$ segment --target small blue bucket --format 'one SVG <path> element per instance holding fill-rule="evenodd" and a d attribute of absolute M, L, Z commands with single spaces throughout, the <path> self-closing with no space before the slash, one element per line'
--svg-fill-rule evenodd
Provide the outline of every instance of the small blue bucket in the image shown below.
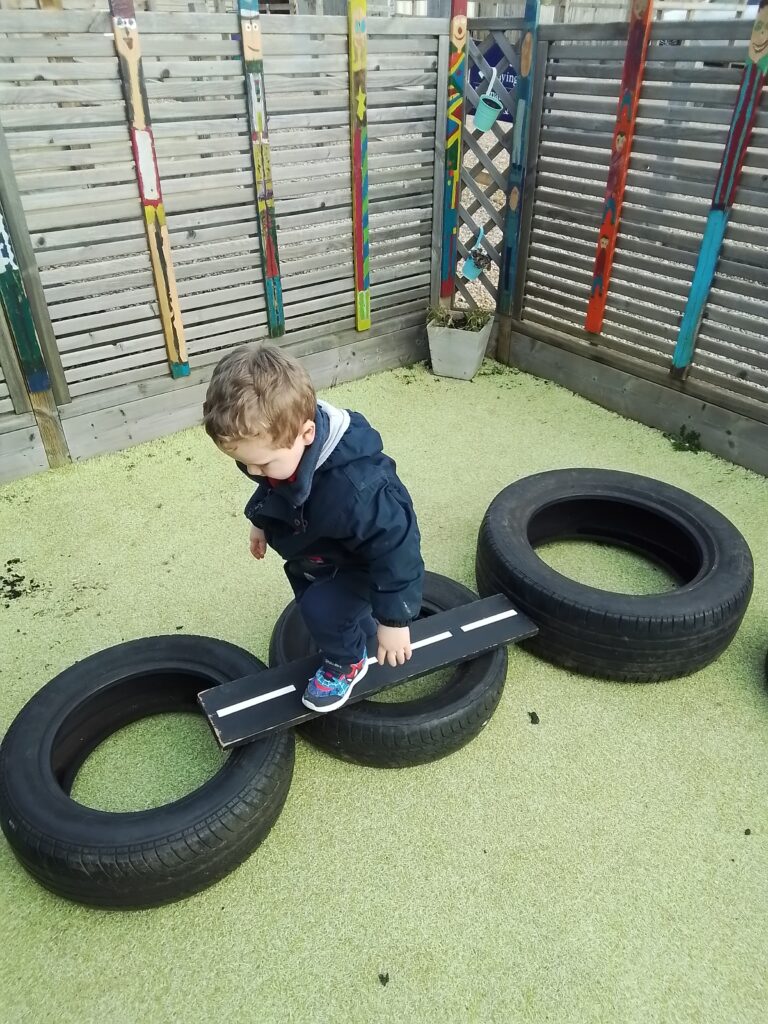
<path fill-rule="evenodd" d="M 474 261 L 473 256 L 475 251 L 480 245 L 484 236 L 484 228 L 481 226 L 476 240 L 472 247 L 469 256 L 465 259 L 462 271 L 462 276 L 469 281 L 474 281 L 480 276 L 483 268 L 477 265 Z"/>
<path fill-rule="evenodd" d="M 493 88 L 496 76 L 496 69 L 494 68 L 490 84 L 488 89 L 484 95 L 480 97 L 478 103 L 474 118 L 475 128 L 484 132 L 490 129 L 503 109 L 503 104 L 497 94 L 493 92 Z"/>

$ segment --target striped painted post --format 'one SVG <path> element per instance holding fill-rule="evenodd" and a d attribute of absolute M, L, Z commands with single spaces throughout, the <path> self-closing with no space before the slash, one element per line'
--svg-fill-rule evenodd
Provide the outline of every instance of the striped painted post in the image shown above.
<path fill-rule="evenodd" d="M 768 0 L 761 1 L 754 23 L 743 73 L 732 117 L 719 172 L 693 278 L 675 348 L 670 373 L 674 378 L 683 379 L 688 375 L 702 318 L 714 277 L 743 165 L 750 142 L 768 69 Z"/>
<path fill-rule="evenodd" d="M 633 0 L 618 106 L 612 142 L 610 162 L 598 237 L 591 290 L 584 329 L 595 334 L 601 333 L 609 287 L 613 260 L 619 233 L 620 218 L 645 67 L 647 49 L 653 22 L 653 0 Z"/>
<path fill-rule="evenodd" d="M 452 0 L 451 10 L 445 154 L 445 182 L 444 186 L 440 294 L 441 299 L 451 301 L 454 293 L 458 234 L 458 210 L 461 188 L 461 140 L 467 59 L 466 54 L 467 20 L 467 0 Z"/>
<path fill-rule="evenodd" d="M 263 52 L 258 0 L 239 0 L 240 34 L 244 71 L 258 216 L 261 257 L 269 335 L 277 338 L 285 333 L 285 321 L 276 227 L 266 100 L 263 66 Z"/>
<path fill-rule="evenodd" d="M 368 168 L 367 89 L 366 77 L 367 55 L 366 0 L 349 0 L 348 9 L 349 71 L 352 172 L 352 200 L 354 268 L 356 327 L 359 332 L 371 327 L 369 255 Z"/>
<path fill-rule="evenodd" d="M 512 312 L 516 276 L 517 272 L 522 211 L 522 203 L 525 181 L 525 170 L 528 157 L 527 150 L 528 126 L 532 85 L 534 77 L 539 16 L 539 0 L 526 0 L 521 42 L 517 82 L 515 88 L 515 109 L 513 122 L 513 136 L 509 167 L 499 294 L 497 306 L 497 312 L 508 317 Z"/>
<path fill-rule="evenodd" d="M 187 359 L 185 339 L 169 239 L 142 65 L 140 43 L 133 0 L 109 0 L 115 48 L 118 58 L 132 146 L 151 262 L 171 375 L 175 378 L 189 375 L 190 369 Z"/>
<path fill-rule="evenodd" d="M 29 302 L 23 284 L 20 271 L 11 240 L 3 215 L 0 210 L 0 297 L 13 337 L 27 388 L 31 394 L 47 391 L 52 387 L 33 321 Z"/>

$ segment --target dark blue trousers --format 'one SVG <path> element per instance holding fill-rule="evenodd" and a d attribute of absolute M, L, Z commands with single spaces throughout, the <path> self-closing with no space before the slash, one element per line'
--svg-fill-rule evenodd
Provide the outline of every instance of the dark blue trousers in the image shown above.
<path fill-rule="evenodd" d="M 299 609 L 309 632 L 321 652 L 328 661 L 341 666 L 346 666 L 358 661 L 366 648 L 369 656 L 375 656 L 377 649 L 377 625 L 372 615 L 370 600 L 370 579 L 366 573 L 353 570 L 312 570 L 313 580 L 289 563 L 286 567 L 286 574 L 294 591 Z"/>

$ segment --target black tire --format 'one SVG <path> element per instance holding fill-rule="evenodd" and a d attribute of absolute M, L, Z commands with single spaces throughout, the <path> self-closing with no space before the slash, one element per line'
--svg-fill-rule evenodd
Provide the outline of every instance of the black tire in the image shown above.
<path fill-rule="evenodd" d="M 101 907 L 137 908 L 161 905 L 200 891 L 232 871 L 262 842 L 282 810 L 292 778 L 295 740 L 293 731 L 285 731 L 234 750 L 217 773 L 200 788 L 174 802 L 144 811 L 112 813 L 85 807 L 68 797 L 79 768 L 101 741 L 126 724 L 151 715 L 171 711 L 198 711 L 197 692 L 266 667 L 249 653 L 226 642 L 198 636 L 163 636 L 127 642 L 95 654 L 58 675 L 31 699 L 12 724 L 0 748 L 0 824 L 18 860 L 44 887 L 68 899 Z"/>
<path fill-rule="evenodd" d="M 648 682 L 688 675 L 714 661 L 732 641 L 745 612 L 752 592 L 753 566 L 750 550 L 741 534 L 722 514 L 694 496 L 662 482 L 628 473 L 591 469 L 572 469 L 547 472 L 527 477 L 505 488 L 492 502 L 479 531 L 476 565 L 477 585 L 482 596 L 503 592 L 540 627 L 538 635 L 523 646 L 550 662 L 590 675 L 622 681 Z M 536 553 L 535 546 L 557 539 L 588 539 L 636 550 L 665 568 L 680 582 L 680 587 L 667 593 L 637 596 L 604 591 L 570 580 L 547 565 Z"/>
<path fill-rule="evenodd" d="M 302 734 L 318 747 L 342 759 L 373 767 L 406 767 L 435 761 L 459 749 L 476 736 L 488 722 L 500 700 L 507 672 L 507 648 L 498 649 L 457 666 L 445 686 L 430 695 L 413 700 L 393 703 L 364 700 L 328 714 L 318 716 L 299 727 Z M 270 648 L 270 665 L 275 666 L 315 653 L 316 648 L 296 605 L 293 601 L 284 611 L 274 628 Z M 427 572 L 425 580 L 421 617 L 474 601 L 478 596 L 462 585 L 445 577 Z"/>

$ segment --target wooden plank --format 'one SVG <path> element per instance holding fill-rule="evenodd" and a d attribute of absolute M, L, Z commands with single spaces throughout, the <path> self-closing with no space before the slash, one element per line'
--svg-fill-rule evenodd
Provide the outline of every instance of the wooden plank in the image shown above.
<path fill-rule="evenodd" d="M 209 79 L 201 80 L 178 78 L 174 80 L 166 79 L 156 82 L 150 81 L 146 83 L 147 95 L 150 100 L 160 103 L 169 100 L 209 99 L 214 97 L 239 98 L 245 96 L 245 88 L 242 79 L 236 79 L 226 78 L 222 80 L 213 80 Z M 190 62 L 190 74 L 194 75 L 195 62 Z"/>
<path fill-rule="evenodd" d="M 451 0 L 450 43 L 448 61 L 447 111 L 443 165 L 445 172 L 443 188 L 442 233 L 440 284 L 440 301 L 447 306 L 452 302 L 455 286 L 458 233 L 458 211 L 461 188 L 461 137 L 464 118 L 464 100 L 467 60 L 466 44 L 467 32 L 467 0 Z"/>
<path fill-rule="evenodd" d="M 374 655 L 367 659 L 367 676 L 355 689 L 350 702 L 362 700 L 387 686 L 396 685 L 460 661 L 479 656 L 497 647 L 535 635 L 539 630 L 530 619 L 518 612 L 504 595 L 496 595 L 415 621 L 412 627 L 413 657 L 402 665 L 380 667 Z M 305 658 L 204 690 L 198 696 L 198 701 L 222 750 L 234 748 L 283 729 L 295 726 L 318 715 L 303 705 L 301 696 L 307 681 L 323 662 L 320 652 Z"/>
<path fill-rule="evenodd" d="M 30 391 L 29 397 L 31 407 L 38 425 L 40 435 L 49 465 L 53 468 L 57 468 L 67 465 L 71 460 L 70 454 L 59 416 L 55 399 L 51 388 L 34 391 Z"/>
<path fill-rule="evenodd" d="M 126 131 L 123 116 L 120 124 L 85 128 L 30 131 L 10 133 L 6 142 L 14 152 L 21 148 L 82 145 L 100 144 L 116 142 L 123 144 L 126 140 Z"/>
<path fill-rule="evenodd" d="M 92 310 L 103 307 L 104 302 L 112 299 L 105 300 L 104 296 L 125 289 L 126 276 L 114 276 L 117 270 L 112 270 L 109 275 L 101 278 L 93 276 L 80 280 L 57 285 L 55 283 L 46 286 L 46 295 L 54 321 L 68 314 L 67 310 L 62 310 L 61 304 L 88 297 L 85 301 L 90 302 Z M 141 262 L 142 269 L 138 272 L 129 270 L 131 287 L 140 290 L 141 294 L 151 298 L 154 283 L 151 268 L 144 258 Z M 83 269 L 89 269 L 87 264 Z"/>
<path fill-rule="evenodd" d="M 432 205 L 432 225 L 430 267 L 431 267 L 430 302 L 432 306 L 437 306 L 440 300 L 441 278 L 441 248 L 444 230 L 443 221 L 445 202 L 446 174 L 446 147 L 447 135 L 441 121 L 436 119 L 436 125 L 434 137 L 434 155 Z M 436 91 L 436 108 L 448 107 L 449 69 L 450 42 L 447 36 L 439 36 L 438 62 L 438 77 Z"/>
<path fill-rule="evenodd" d="M 350 0 L 348 7 L 349 74 L 349 104 L 353 245 L 356 330 L 360 332 L 368 330 L 371 326 L 368 206 L 369 202 L 368 163 L 368 104 L 366 75 L 367 59 L 367 19 L 366 0 Z"/>
<path fill-rule="evenodd" d="M 41 171 L 16 174 L 17 185 L 21 193 L 25 194 L 25 204 L 28 208 L 42 209 L 48 206 L 56 206 L 70 194 L 67 190 L 73 189 L 73 193 L 80 201 L 83 195 L 82 186 L 95 188 L 99 185 L 120 185 L 130 182 L 135 183 L 135 171 L 129 162 L 119 164 L 102 164 L 97 168 L 79 171 L 69 169 L 50 172 Z M 58 202 L 53 195 L 47 202 L 40 202 L 40 198 L 34 194 L 38 189 L 49 194 L 55 191 L 60 198 Z M 27 200 L 34 204 L 31 208 Z M 107 195 L 106 190 L 101 194 Z"/>
<path fill-rule="evenodd" d="M 114 102 L 91 107 L 84 106 L 66 107 L 46 106 L 42 108 L 24 107 L 7 107 L 3 112 L 3 124 L 6 130 L 10 131 L 27 129 L 33 126 L 42 129 L 55 131 L 69 125 L 102 125 L 106 122 L 118 123 L 124 116 L 122 103 Z"/>
<path fill-rule="evenodd" d="M 6 38 L 0 37 L 0 57 L 17 58 L 40 58 L 115 57 L 111 37 L 96 35 L 85 36 L 67 35 L 54 36 L 43 35 L 20 38 L 15 34 Z"/>
<path fill-rule="evenodd" d="M 16 60 L 12 62 L 0 61 L 0 81 L 29 82 L 95 81 L 114 82 L 117 76 L 113 53 L 108 59 L 96 58 L 88 62 L 72 60 L 66 63 L 43 63 L 39 61 L 22 61 Z"/>
<path fill-rule="evenodd" d="M 438 44 L 436 36 L 424 36 L 412 39 L 407 36 L 401 37 L 391 37 L 372 35 L 369 41 L 369 54 L 376 55 L 408 54 L 421 57 L 431 56 L 437 53 Z"/>
<path fill-rule="evenodd" d="M 143 55 L 148 58 L 154 57 L 162 59 L 186 57 L 198 57 L 209 60 L 215 57 L 237 57 L 239 53 L 239 45 L 235 38 L 223 38 L 186 36 L 178 35 L 163 36 L 145 32 L 142 38 Z M 143 14 L 141 23 L 143 29 L 145 17 Z"/>
<path fill-rule="evenodd" d="M 120 85 L 118 81 L 106 81 L 97 84 L 71 85 L 60 84 L 50 85 L 40 85 L 36 83 L 20 85 L 0 85 L 0 104 L 4 106 L 12 105 L 17 106 L 24 105 L 53 104 L 59 102 L 87 103 L 106 102 L 118 103 L 121 99 Z"/>
<path fill-rule="evenodd" d="M 768 428 L 764 423 L 728 408 L 729 396 L 699 382 L 691 382 L 689 395 L 664 383 L 665 374 L 659 369 L 638 365 L 636 360 L 595 348 L 585 340 L 572 339 L 529 324 L 517 324 L 511 347 L 512 362 L 521 369 L 560 383 L 604 407 L 658 429 L 677 433 L 681 423 L 700 434 L 703 446 L 718 455 L 768 475 Z"/>
<path fill-rule="evenodd" d="M 750 34 L 749 24 L 739 20 L 722 20 L 701 22 L 686 21 L 676 22 L 669 20 L 655 22 L 652 29 L 651 41 L 658 46 L 660 40 L 676 40 L 721 39 L 725 40 L 748 39 Z M 541 37 L 552 41 L 567 40 L 612 40 L 625 38 L 626 32 L 626 23 L 622 22 L 600 24 L 589 23 L 581 24 L 570 23 L 542 25 Z M 688 47 L 675 48 L 674 56 L 669 59 L 677 59 L 677 53 Z M 735 51 L 730 50 L 732 60 Z"/>
<path fill-rule="evenodd" d="M 20 414 L 29 412 L 31 407 L 25 382 L 4 310 L 0 307 L 0 368 L 4 382 L 3 388 L 4 396 L 10 397 L 11 407 L 14 412 Z"/>
<path fill-rule="evenodd" d="M 759 10 L 756 17 L 738 97 L 732 116 L 727 139 L 700 249 L 699 258 L 678 335 L 670 372 L 676 379 L 684 379 L 690 371 L 698 332 L 716 269 L 730 214 L 737 193 L 743 162 L 751 140 L 753 128 L 758 120 L 758 111 L 768 66 L 768 56 L 760 56 L 764 41 L 764 23 Z"/>
<path fill-rule="evenodd" d="M 13 35 L 21 33 L 89 33 L 100 35 L 111 32 L 110 20 L 106 12 L 80 11 L 61 11 L 30 12 L 10 10 L 0 10 L 0 33 L 8 33 Z"/>
<path fill-rule="evenodd" d="M 26 417 L 10 417 L 15 429 L 5 429 L 5 424 L 0 429 L 0 483 L 5 483 L 48 468 L 48 463 L 39 430 L 32 416 Z"/>
<path fill-rule="evenodd" d="M 152 267 L 171 376 L 181 377 L 189 374 L 182 317 L 175 277 L 158 166 L 142 69 L 141 47 L 132 0 L 110 0 L 114 43 L 119 65 L 132 148 Z"/>
<path fill-rule="evenodd" d="M 709 62 L 717 64 L 728 64 L 734 60 L 734 48 L 728 45 L 708 45 L 704 44 L 688 45 L 673 48 L 653 43 L 653 37 L 648 49 L 648 62 L 664 66 L 690 63 Z M 601 61 L 623 61 L 624 44 L 601 43 L 596 45 L 589 42 L 566 42 L 552 41 L 550 49 L 550 59 L 573 62 L 594 60 Z M 664 22 L 664 26 L 671 26 L 672 22 Z"/>
<path fill-rule="evenodd" d="M 279 337 L 285 332 L 285 326 L 274 201 L 270 146 L 261 36 L 261 23 L 258 0 L 239 0 L 240 34 L 245 75 L 248 113 L 252 145 L 253 175 L 255 188 L 262 275 L 270 337 Z"/>
<path fill-rule="evenodd" d="M 653 19 L 653 0 L 640 0 L 631 7 L 626 53 L 619 92 L 619 106 L 614 126 L 610 161 L 594 261 L 590 294 L 585 317 L 585 330 L 595 335 L 601 332 L 611 280 L 612 266 L 618 238 L 630 157 L 640 101 L 646 55 Z"/>
<path fill-rule="evenodd" d="M 131 166 L 132 159 L 129 141 L 126 137 L 121 143 L 113 143 L 103 146 L 92 146 L 84 150 L 58 149 L 53 146 L 44 149 L 36 148 L 19 152 L 15 145 L 15 137 L 10 140 L 14 168 L 17 173 L 17 177 L 20 181 L 25 171 L 42 171 L 48 168 L 69 171 L 74 168 L 83 167 L 93 170 L 97 166 L 109 172 L 113 164 Z"/>
<path fill-rule="evenodd" d="M 36 427 L 35 419 L 31 412 L 23 414 L 18 414 L 8 411 L 0 416 L 0 435 L 24 429 L 26 427 Z"/>
<path fill-rule="evenodd" d="M 238 23 L 233 13 L 189 13 L 185 11 L 172 13 L 142 12 L 142 28 L 145 32 L 159 34 L 193 33 L 203 35 L 208 35 L 237 33 Z M 330 36 L 344 35 L 346 29 L 345 18 L 341 16 L 292 15 L 289 20 L 283 17 L 267 17 L 262 26 L 262 34 L 270 36 L 316 34 Z"/>

